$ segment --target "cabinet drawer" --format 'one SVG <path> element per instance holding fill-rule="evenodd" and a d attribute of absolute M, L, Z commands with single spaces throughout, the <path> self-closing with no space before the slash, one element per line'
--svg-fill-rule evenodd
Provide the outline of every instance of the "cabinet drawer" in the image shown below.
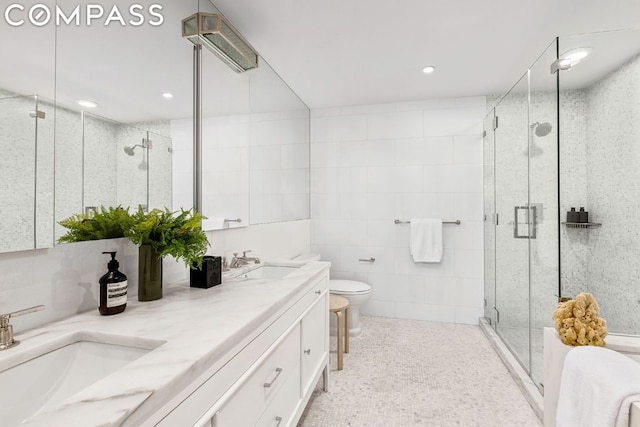
<path fill-rule="evenodd" d="M 325 292 L 320 299 L 314 303 L 310 309 L 304 316 L 301 321 L 301 345 L 302 347 L 301 360 L 302 396 L 306 395 L 310 387 L 313 386 L 312 381 L 328 354 L 328 296 Z"/>
<path fill-rule="evenodd" d="M 282 388 L 262 416 L 255 427 L 284 427 L 290 425 L 297 406 L 301 398 L 299 391 L 299 371 L 298 374 L 289 376 Z"/>
<path fill-rule="evenodd" d="M 300 346 L 300 326 L 298 325 L 290 331 L 288 335 L 272 352 L 220 410 L 216 417 L 217 427 L 253 426 L 269 404 L 283 387 L 290 377 L 299 378 L 300 362 L 299 352 Z"/>
<path fill-rule="evenodd" d="M 313 303 L 325 298 L 325 293 L 328 293 L 328 279 L 324 278 L 313 285 L 313 288 L 306 293 L 301 299 L 299 303 L 302 308 L 303 306 L 305 311 L 309 307 L 311 307 Z"/>

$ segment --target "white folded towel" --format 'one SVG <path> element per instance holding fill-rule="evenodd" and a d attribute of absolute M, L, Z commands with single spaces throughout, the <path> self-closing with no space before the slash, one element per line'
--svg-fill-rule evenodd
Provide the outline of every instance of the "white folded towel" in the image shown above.
<path fill-rule="evenodd" d="M 442 234 L 442 219 L 429 218 L 410 219 L 410 252 L 415 262 L 437 263 L 441 262 L 443 253 Z"/>
<path fill-rule="evenodd" d="M 640 401 L 640 364 L 620 353 L 602 347 L 584 346 L 570 350 L 565 359 L 561 378 L 560 393 L 556 418 L 556 427 L 628 427 L 629 413 L 631 404 L 636 401 Z"/>

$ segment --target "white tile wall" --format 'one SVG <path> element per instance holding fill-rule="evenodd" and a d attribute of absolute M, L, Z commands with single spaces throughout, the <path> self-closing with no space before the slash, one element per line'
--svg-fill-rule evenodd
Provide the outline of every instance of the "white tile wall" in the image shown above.
<path fill-rule="evenodd" d="M 483 311 L 483 259 L 482 122 L 486 109 L 484 97 L 312 110 L 311 179 L 311 249 L 332 262 L 332 277 L 366 281 L 373 287 L 372 299 L 362 308 L 365 314 L 393 317 L 476 324 Z M 440 264 L 413 263 L 408 250 L 409 226 L 393 224 L 394 218 L 409 219 L 416 217 L 438 217 L 448 220 L 461 219 L 462 226 L 444 225 L 444 257 Z M 359 262 L 359 258 L 377 258 L 374 264 Z"/>
<path fill-rule="evenodd" d="M 309 162 L 310 155 L 308 109 L 285 112 L 208 117 L 203 120 L 202 210 L 204 215 L 221 224 L 224 218 L 241 218 L 244 224 L 297 220 L 309 217 Z M 192 206 L 192 144 L 191 119 L 171 121 L 176 167 L 174 177 L 174 206 Z"/>
<path fill-rule="evenodd" d="M 12 321 L 16 335 L 25 329 L 34 327 L 84 311 L 97 310 L 99 303 L 99 279 L 107 270 L 108 255 L 102 255 L 103 251 L 118 251 L 117 258 L 120 263 L 120 270 L 128 276 L 129 294 L 133 299 L 137 293 L 137 248 L 125 239 L 106 240 L 60 245 L 53 248 L 0 254 L 0 305 L 2 313 L 9 312 L 41 304 L 45 305 L 45 310 L 31 315 L 18 317 Z"/>
<path fill-rule="evenodd" d="M 263 259 L 271 259 L 293 254 L 300 254 L 310 251 L 310 220 L 299 220 L 256 225 L 239 228 L 212 231 L 207 233 L 211 246 L 209 253 L 219 256 L 226 256 L 230 260 L 233 253 L 248 250 L 252 250 L 252 256 L 257 256 Z"/>

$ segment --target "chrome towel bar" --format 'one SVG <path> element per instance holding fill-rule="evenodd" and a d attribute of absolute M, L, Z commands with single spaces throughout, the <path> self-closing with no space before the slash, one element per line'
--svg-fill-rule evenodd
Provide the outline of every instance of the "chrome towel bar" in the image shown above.
<path fill-rule="evenodd" d="M 455 221 L 443 221 L 443 224 L 451 224 L 460 225 L 461 223 L 460 219 Z M 395 219 L 394 222 L 396 224 L 407 224 L 411 222 L 407 220 L 403 220 Z"/>

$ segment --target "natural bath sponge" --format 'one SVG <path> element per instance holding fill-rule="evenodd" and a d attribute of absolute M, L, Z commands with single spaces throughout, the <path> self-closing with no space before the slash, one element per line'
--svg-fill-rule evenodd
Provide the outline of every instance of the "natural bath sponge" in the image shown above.
<path fill-rule="evenodd" d="M 607 333 L 606 321 L 598 316 L 599 309 L 595 298 L 589 293 L 581 293 L 576 296 L 575 300 L 570 300 L 559 303 L 552 317 L 554 321 L 555 328 L 564 344 L 575 346 L 587 345 L 598 346 L 604 346 L 604 339 Z"/>

